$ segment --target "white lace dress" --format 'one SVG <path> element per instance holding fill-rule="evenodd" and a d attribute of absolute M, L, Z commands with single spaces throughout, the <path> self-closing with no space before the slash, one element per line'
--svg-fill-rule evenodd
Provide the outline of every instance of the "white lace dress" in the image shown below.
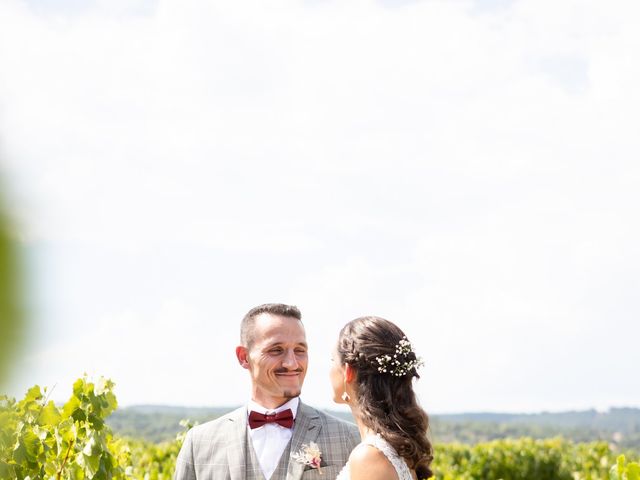
<path fill-rule="evenodd" d="M 399 456 L 394 448 L 378 434 L 367 435 L 362 441 L 360 445 L 370 445 L 381 451 L 392 464 L 397 473 L 399 480 L 414 480 L 411 471 L 403 458 Z M 335 480 L 350 480 L 350 467 L 348 461 Z"/>

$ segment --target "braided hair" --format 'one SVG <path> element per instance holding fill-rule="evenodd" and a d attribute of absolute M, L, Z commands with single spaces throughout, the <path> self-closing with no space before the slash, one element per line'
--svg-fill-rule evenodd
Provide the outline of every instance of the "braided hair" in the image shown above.
<path fill-rule="evenodd" d="M 433 447 L 427 436 L 429 425 L 428 415 L 418 404 L 412 385 L 413 378 L 419 378 L 416 368 L 420 362 L 411 348 L 399 349 L 398 345 L 407 345 L 405 334 L 393 323 L 380 317 L 368 316 L 358 318 L 345 325 L 340 332 L 337 350 L 342 364 L 347 363 L 356 369 L 355 389 L 356 393 L 356 401 L 362 423 L 371 430 L 381 435 L 398 453 L 416 473 L 419 479 L 428 479 L 433 475 L 430 466 L 433 457 Z M 391 366 L 380 367 L 386 359 L 391 359 L 398 367 Z"/>

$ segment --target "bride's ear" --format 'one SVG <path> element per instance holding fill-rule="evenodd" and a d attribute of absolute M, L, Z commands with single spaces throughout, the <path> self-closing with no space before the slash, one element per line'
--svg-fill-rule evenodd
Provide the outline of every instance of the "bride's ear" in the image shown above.
<path fill-rule="evenodd" d="M 354 368 L 349 364 L 345 362 L 345 372 L 344 370 L 345 379 L 346 383 L 351 383 L 356 377 L 356 372 Z"/>

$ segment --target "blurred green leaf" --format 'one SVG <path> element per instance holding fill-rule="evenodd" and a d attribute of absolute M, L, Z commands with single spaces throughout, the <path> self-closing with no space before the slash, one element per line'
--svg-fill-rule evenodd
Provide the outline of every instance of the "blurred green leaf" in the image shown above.
<path fill-rule="evenodd" d="M 58 409 L 55 405 L 53 401 L 49 401 L 45 407 L 42 410 L 38 419 L 38 423 L 42 425 L 46 425 L 51 426 L 57 425 L 61 420 L 62 416 L 60 414 Z"/>
<path fill-rule="evenodd" d="M 24 319 L 21 294 L 21 288 L 20 265 L 17 245 L 11 234 L 11 228 L 2 204 L 2 198 L 0 198 L 0 332 L 3 332 L 0 336 L 0 386 L 4 385 L 10 370 L 11 362 L 19 344 Z"/>
<path fill-rule="evenodd" d="M 43 395 L 41 389 L 38 385 L 35 385 L 28 390 L 23 401 L 23 402 L 27 403 L 36 402 L 42 399 Z"/>
<path fill-rule="evenodd" d="M 31 431 L 26 431 L 19 439 L 19 443 L 24 449 L 25 454 L 26 458 L 29 462 L 35 462 L 38 454 L 41 443 L 37 435 Z"/>
<path fill-rule="evenodd" d="M 63 417 L 66 418 L 71 417 L 74 413 L 80 406 L 81 403 L 79 399 L 76 395 L 73 395 L 65 404 L 63 407 Z"/>

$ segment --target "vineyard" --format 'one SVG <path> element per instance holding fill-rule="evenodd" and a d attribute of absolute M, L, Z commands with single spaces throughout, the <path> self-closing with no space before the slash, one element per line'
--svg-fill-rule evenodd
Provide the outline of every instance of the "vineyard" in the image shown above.
<path fill-rule="evenodd" d="M 117 407 L 112 381 L 101 379 L 94 383 L 83 377 L 74 383 L 72 396 L 63 406 L 57 406 L 47 398 L 47 392 L 36 386 L 29 390 L 24 399 L 18 401 L 0 395 L 0 479 L 35 480 L 90 479 L 169 480 L 172 476 L 176 458 L 185 433 L 190 426 L 185 423 L 185 430 L 173 441 L 158 444 L 130 438 L 116 438 L 104 421 Z M 525 479 L 548 480 L 640 480 L 640 467 L 631 454 L 626 457 L 615 451 L 605 442 L 575 443 L 561 439 L 535 440 L 528 438 L 500 440 L 473 445 L 451 444 L 437 445 L 433 467 L 436 480 L 506 480 Z"/>

